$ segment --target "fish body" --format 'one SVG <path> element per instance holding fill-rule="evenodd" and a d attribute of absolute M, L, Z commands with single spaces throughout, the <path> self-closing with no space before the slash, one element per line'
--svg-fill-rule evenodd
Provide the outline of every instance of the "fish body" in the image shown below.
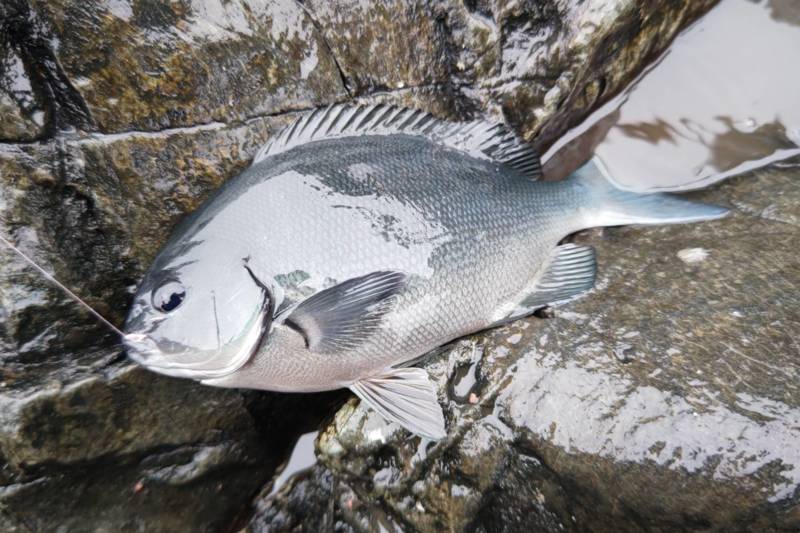
<path fill-rule="evenodd" d="M 423 113 L 386 106 L 336 106 L 304 116 L 263 150 L 249 169 L 231 180 L 177 228 L 141 284 L 125 329 L 147 339 L 127 343 L 131 357 L 159 373 L 196 379 L 210 385 L 284 391 L 319 391 L 348 387 L 385 416 L 428 438 L 444 436 L 444 423 L 434 389 L 423 370 L 404 366 L 450 340 L 526 315 L 551 302 L 571 297 L 591 288 L 596 274 L 594 252 L 589 246 L 557 245 L 568 234 L 588 227 L 626 223 L 661 223 L 703 220 L 724 215 L 724 210 L 661 195 L 635 195 L 612 188 L 594 161 L 563 182 L 541 182 L 536 154 L 500 127 L 479 123 L 457 125 L 440 122 Z"/>

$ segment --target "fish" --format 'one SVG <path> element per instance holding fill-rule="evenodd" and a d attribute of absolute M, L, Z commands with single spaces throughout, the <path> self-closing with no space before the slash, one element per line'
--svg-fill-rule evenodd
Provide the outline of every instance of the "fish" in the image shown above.
<path fill-rule="evenodd" d="M 303 114 L 257 151 L 250 168 L 225 182 L 210 198 L 178 224 L 140 282 L 124 324 L 126 352 L 132 360 L 159 374 L 195 380 L 209 386 L 291 392 L 312 392 L 348 388 L 374 411 L 423 438 L 437 440 L 446 437 L 446 425 L 434 382 L 423 368 L 414 365 L 426 354 L 455 339 L 524 317 L 547 305 L 579 296 L 594 287 L 597 263 L 593 247 L 561 241 L 585 228 L 631 224 L 664 224 L 720 219 L 728 209 L 688 201 L 669 194 L 639 194 L 614 188 L 600 162 L 592 159 L 564 181 L 544 181 L 538 154 L 503 124 L 486 121 L 450 122 L 419 110 L 386 105 L 337 104 Z"/>

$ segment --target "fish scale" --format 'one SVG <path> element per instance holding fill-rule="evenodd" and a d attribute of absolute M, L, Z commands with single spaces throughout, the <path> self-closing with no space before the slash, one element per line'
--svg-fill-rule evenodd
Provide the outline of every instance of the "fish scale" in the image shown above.
<path fill-rule="evenodd" d="M 284 250 L 270 275 L 288 274 L 302 265 L 314 280 L 342 280 L 380 270 L 398 270 L 417 276 L 419 281 L 401 295 L 394 311 L 386 316 L 382 330 L 355 353 L 338 354 L 307 362 L 309 368 L 295 368 L 299 376 L 282 375 L 288 381 L 315 372 L 326 386 L 332 378 L 346 384 L 364 373 L 365 367 L 395 365 L 441 344 L 443 335 L 452 338 L 489 326 L 499 305 L 528 285 L 564 231 L 558 224 L 548 226 L 546 212 L 531 208 L 542 195 L 541 188 L 557 190 L 559 185 L 532 182 L 513 172 L 501 173 L 490 162 L 472 161 L 464 175 L 451 173 L 465 154 L 441 149 L 422 139 L 400 135 L 392 137 L 364 137 L 318 142 L 312 146 L 296 148 L 292 154 L 293 168 L 304 177 L 290 176 L 288 189 L 281 179 L 257 195 L 247 196 L 252 206 L 238 205 L 237 212 L 262 213 L 264 231 L 282 221 L 286 211 L 276 209 L 275 199 L 295 198 L 305 202 L 312 194 L 323 199 L 321 213 L 335 212 L 343 197 L 354 198 L 358 216 L 326 216 L 312 211 L 293 222 L 293 236 L 320 232 L 326 241 L 336 242 L 336 246 L 313 248 L 290 246 L 288 241 L 277 236 L 266 248 Z M 380 225 L 380 216 L 393 216 L 391 205 L 393 201 L 413 205 L 421 216 L 414 221 L 421 224 L 413 233 L 420 234 L 420 243 L 406 242 L 401 236 Z M 251 171 L 255 182 L 269 184 L 280 165 L 258 164 Z M 379 232 L 386 239 L 385 246 L 363 245 L 353 227 Z M 352 167 L 372 170 L 371 180 L 384 184 L 377 194 Z M 415 313 L 415 304 L 432 292 L 440 295 L 435 304 Z M 471 188 L 478 179 L 488 186 L 477 196 Z M 438 247 L 429 246 L 431 239 L 443 241 Z M 281 367 L 279 359 L 269 364 L 273 369 Z M 355 363 L 343 367 L 341 358 Z M 296 287 L 286 286 L 287 292 L 295 292 Z M 383 150 L 388 140 L 392 150 Z M 312 287 L 316 291 L 324 288 L 322 284 Z"/>
<path fill-rule="evenodd" d="M 513 172 L 502 174 L 494 163 L 467 158 L 463 153 L 442 149 L 421 138 L 399 135 L 388 137 L 360 137 L 326 141 L 299 147 L 282 157 L 291 159 L 290 171 L 282 161 L 268 160 L 252 167 L 238 184 L 240 195 L 211 217 L 193 239 L 238 239 L 256 255 L 260 249 L 281 251 L 272 258 L 267 276 L 277 277 L 301 270 L 311 278 L 302 284 L 316 293 L 332 280 L 340 281 L 379 270 L 398 270 L 420 278 L 411 290 L 401 295 L 394 312 L 387 316 L 382 332 L 356 353 L 339 354 L 308 362 L 310 369 L 292 367 L 300 376 L 319 375 L 322 383 L 307 383 L 303 386 L 319 387 L 333 380 L 346 383 L 379 361 L 383 365 L 394 365 L 442 343 L 442 333 L 451 338 L 488 326 L 500 303 L 523 288 L 543 263 L 536 253 L 537 249 L 545 256 L 561 236 L 558 226 L 547 232 L 546 216 L 531 207 L 541 186 L 553 190 L 557 185 L 532 182 Z M 381 216 L 406 219 L 404 230 L 413 238 L 406 240 L 391 227 L 382 226 Z M 406 311 L 430 292 L 443 295 L 435 304 L 416 314 Z M 326 246 L 295 246 L 306 235 L 321 235 Z M 359 236 L 379 233 L 381 242 L 364 243 Z M 469 160 L 462 175 L 451 172 L 464 158 Z M 446 332 L 431 331 L 427 324 L 448 325 Z M 313 196 L 316 209 L 299 213 Z M 478 195 L 472 189 L 476 181 L 486 185 Z M 291 219 L 291 231 L 274 231 Z M 286 293 L 297 292 L 298 286 L 285 285 Z M 366 168 L 372 170 L 369 182 L 362 179 Z M 248 220 L 244 234 L 239 226 L 242 218 Z M 403 206 L 413 206 L 411 221 Z M 341 358 L 349 359 L 355 363 L 342 367 Z M 281 374 L 287 382 L 298 377 Z M 485 235 L 481 240 L 474 239 L 476 232 Z"/>
<path fill-rule="evenodd" d="M 596 264 L 591 247 L 557 243 L 569 233 L 588 227 L 626 223 L 665 223 L 704 220 L 724 215 L 725 210 L 663 195 L 638 195 L 614 189 L 603 177 L 603 169 L 592 161 L 564 182 L 550 183 L 538 180 L 540 165 L 533 151 L 502 127 L 479 121 L 452 125 L 424 113 L 390 106 L 356 106 L 338 105 L 304 115 L 260 151 L 249 169 L 232 179 L 175 230 L 141 284 L 126 323 L 128 354 L 155 372 L 196 379 L 208 385 L 286 391 L 317 391 L 348 387 L 382 415 L 429 439 L 444 437 L 444 421 L 434 386 L 423 369 L 404 367 L 449 340 L 528 314 L 548 303 L 572 297 L 593 287 Z"/>

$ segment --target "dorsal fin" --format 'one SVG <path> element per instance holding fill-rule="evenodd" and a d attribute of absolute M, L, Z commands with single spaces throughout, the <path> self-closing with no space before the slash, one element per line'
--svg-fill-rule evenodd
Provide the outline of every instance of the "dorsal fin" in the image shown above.
<path fill-rule="evenodd" d="M 423 136 L 434 142 L 468 153 L 473 156 L 494 161 L 514 169 L 530 179 L 539 179 L 541 172 L 539 157 L 532 148 L 501 124 L 480 120 L 458 123 L 437 119 L 427 112 L 385 104 L 365 105 L 336 104 L 310 112 L 301 116 L 283 130 L 258 151 L 252 163 L 256 164 L 273 155 L 287 151 L 297 146 L 319 140 L 364 135 L 387 135 L 397 133 Z"/>

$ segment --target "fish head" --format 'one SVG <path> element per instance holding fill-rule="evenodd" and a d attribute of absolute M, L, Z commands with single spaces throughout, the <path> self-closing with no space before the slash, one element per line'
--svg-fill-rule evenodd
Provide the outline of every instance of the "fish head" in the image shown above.
<path fill-rule="evenodd" d="M 256 263 L 238 247 L 223 239 L 204 239 L 168 244 L 156 259 L 139 286 L 124 326 L 127 354 L 136 362 L 157 373 L 200 380 L 218 378 L 234 372 L 243 366 L 256 352 L 269 331 L 275 306 L 271 280 L 258 278 Z"/>

